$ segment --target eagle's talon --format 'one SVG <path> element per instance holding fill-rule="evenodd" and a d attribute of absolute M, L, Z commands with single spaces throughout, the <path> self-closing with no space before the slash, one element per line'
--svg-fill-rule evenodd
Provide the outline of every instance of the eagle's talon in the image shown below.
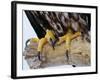
<path fill-rule="evenodd" d="M 69 60 L 69 52 L 70 51 L 66 50 L 66 54 L 65 52 L 67 59 L 67 63 Z"/>
<path fill-rule="evenodd" d="M 42 61 L 41 57 L 41 53 L 39 52 L 38 51 L 38 55 L 37 55 L 39 60 Z"/>
<path fill-rule="evenodd" d="M 28 43 L 29 43 L 31 39 L 28 39 L 25 44 L 26 46 L 27 47 L 28 47 Z M 26 49 L 26 48 L 25 47 L 25 49 Z"/>
<path fill-rule="evenodd" d="M 38 56 L 39 61 L 43 62 L 44 60 L 45 62 L 45 57 L 43 56 L 42 55 L 40 51 L 39 51 L 37 56 Z"/>

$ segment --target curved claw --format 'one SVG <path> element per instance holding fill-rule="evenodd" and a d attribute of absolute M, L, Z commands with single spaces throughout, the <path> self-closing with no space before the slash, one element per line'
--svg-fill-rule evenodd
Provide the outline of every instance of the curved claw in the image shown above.
<path fill-rule="evenodd" d="M 38 56 L 39 61 L 45 61 L 45 58 L 42 56 L 40 51 L 39 51 L 37 56 Z"/>
<path fill-rule="evenodd" d="M 69 52 L 70 51 L 66 50 L 66 54 L 65 52 L 67 59 L 68 62 L 69 60 Z"/>
<path fill-rule="evenodd" d="M 42 61 L 41 56 L 40 54 L 42 53 L 38 52 L 38 56 L 37 54 L 39 60 Z"/>
<path fill-rule="evenodd" d="M 28 45 L 28 42 L 32 39 L 28 39 L 25 44 L 27 48 Z"/>

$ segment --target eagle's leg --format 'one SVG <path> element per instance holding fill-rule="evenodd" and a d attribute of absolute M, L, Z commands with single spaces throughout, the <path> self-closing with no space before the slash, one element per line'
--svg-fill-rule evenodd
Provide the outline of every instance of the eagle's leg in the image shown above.
<path fill-rule="evenodd" d="M 43 47 L 45 44 L 45 43 L 49 42 L 47 43 L 51 43 L 50 44 L 54 49 L 54 46 L 56 42 L 55 43 L 56 39 L 53 32 L 52 31 L 47 29 L 46 32 L 46 33 L 45 37 L 40 39 L 38 45 L 38 50 L 37 48 L 38 53 L 38 57 L 41 62 L 42 60 L 42 55 L 41 57 Z"/>
<path fill-rule="evenodd" d="M 41 38 L 39 41 L 37 50 L 38 52 L 38 59 L 41 61 L 43 61 L 42 56 L 42 51 L 43 47 L 47 41 L 46 38 Z"/>

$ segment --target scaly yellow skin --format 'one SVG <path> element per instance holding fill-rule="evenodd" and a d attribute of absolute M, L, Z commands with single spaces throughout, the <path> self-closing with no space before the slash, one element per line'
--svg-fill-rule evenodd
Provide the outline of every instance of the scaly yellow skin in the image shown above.
<path fill-rule="evenodd" d="M 38 46 L 37 51 L 40 51 L 41 52 L 44 45 L 48 42 L 50 42 L 50 38 L 55 39 L 54 34 L 51 30 L 47 30 L 46 33 L 45 37 L 40 39 L 36 38 L 32 38 L 31 41 L 36 42 L 38 42 Z M 77 32 L 74 34 L 73 35 L 70 29 L 68 31 L 64 36 L 60 37 L 59 38 L 59 42 L 56 44 L 60 44 L 65 41 L 66 43 L 66 49 L 69 50 L 70 49 L 71 41 L 77 37 L 81 35 L 81 32 Z"/>
<path fill-rule="evenodd" d="M 39 42 L 39 39 L 37 38 L 33 38 L 29 41 L 35 42 Z"/>
<path fill-rule="evenodd" d="M 65 41 L 66 43 L 66 49 L 69 51 L 71 45 L 71 41 L 77 37 L 81 35 L 81 32 L 77 32 L 73 34 L 70 28 L 68 31 L 64 36 L 60 37 L 59 38 L 59 42 L 56 44 L 60 44 Z"/>
<path fill-rule="evenodd" d="M 69 62 L 68 52 L 69 54 L 71 43 L 71 41 L 77 37 L 81 35 L 81 32 L 77 32 L 73 34 L 70 28 L 69 27 L 68 31 L 64 36 L 60 37 L 59 38 L 59 42 L 56 44 L 60 44 L 65 41 L 66 43 L 66 48 L 67 54 L 66 52 L 67 59 Z M 37 51 L 41 53 L 44 45 L 48 42 L 50 42 L 50 39 L 56 40 L 55 39 L 54 33 L 50 30 L 46 30 L 46 34 L 44 38 L 39 39 L 37 38 L 32 38 L 31 41 L 36 42 L 38 42 L 38 46 Z M 41 54 L 38 54 L 39 60 L 41 60 L 40 55 Z"/>
<path fill-rule="evenodd" d="M 72 40 L 81 35 L 81 32 L 77 32 L 73 34 L 70 28 L 69 27 L 68 31 L 64 36 L 60 37 L 59 36 L 59 40 L 57 44 L 60 44 L 65 41 L 66 42 L 65 46 L 66 48 L 66 52 L 65 53 L 67 58 L 67 62 L 69 62 L 69 55 L 68 55 L 70 51 L 71 43 Z M 74 64 L 73 66 L 75 66 Z"/>
<path fill-rule="evenodd" d="M 36 42 L 38 42 L 38 46 L 37 50 L 38 52 L 42 52 L 43 46 L 48 42 L 50 42 L 50 38 L 54 40 L 55 40 L 55 37 L 53 31 L 47 29 L 46 32 L 46 33 L 45 37 L 40 39 L 36 38 L 32 38 L 31 41 Z"/>

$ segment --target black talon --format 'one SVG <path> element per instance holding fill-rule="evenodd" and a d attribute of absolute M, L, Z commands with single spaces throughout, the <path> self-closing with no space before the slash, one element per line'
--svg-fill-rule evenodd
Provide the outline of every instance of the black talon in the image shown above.
<path fill-rule="evenodd" d="M 66 54 L 65 52 L 67 59 L 68 62 L 69 60 L 69 52 L 70 51 L 66 50 Z"/>
<path fill-rule="evenodd" d="M 38 56 L 39 61 L 43 61 L 41 62 L 45 61 L 45 58 L 42 56 L 40 51 L 39 51 L 37 56 Z"/>
<path fill-rule="evenodd" d="M 42 61 L 41 58 L 41 54 L 39 50 L 37 57 L 38 55 L 38 59 L 41 61 Z"/>
<path fill-rule="evenodd" d="M 29 43 L 30 39 L 28 39 L 25 44 L 27 48 L 28 45 L 28 41 Z"/>

